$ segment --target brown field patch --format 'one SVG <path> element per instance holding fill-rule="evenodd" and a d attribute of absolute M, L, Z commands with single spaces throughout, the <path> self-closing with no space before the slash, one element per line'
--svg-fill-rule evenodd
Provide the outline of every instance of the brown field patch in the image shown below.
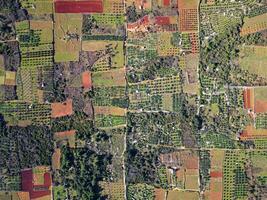
<path fill-rule="evenodd" d="M 85 89 L 89 89 L 89 91 L 92 87 L 92 86 L 91 72 L 90 71 L 86 71 L 82 73 L 82 82 L 83 86 Z"/>
<path fill-rule="evenodd" d="M 185 174 L 184 176 L 185 172 L 185 169 L 183 168 L 181 168 L 177 170 L 176 173 L 176 177 L 178 182 L 184 183 L 185 179 Z"/>
<path fill-rule="evenodd" d="M 21 192 L 17 192 L 17 193 L 19 200 L 30 200 L 29 192 L 25 192 L 19 191 Z"/>
<path fill-rule="evenodd" d="M 199 94 L 200 85 L 197 83 L 192 83 L 190 84 L 186 84 L 183 86 L 183 90 L 185 94 L 186 93 L 190 95 L 195 95 Z"/>
<path fill-rule="evenodd" d="M 254 111 L 256 113 L 266 113 L 267 111 L 267 98 L 266 101 L 260 100 L 255 100 Z"/>
<path fill-rule="evenodd" d="M 56 148 L 54 151 L 52 158 L 52 169 L 55 170 L 59 170 L 60 168 L 60 164 L 61 152 L 60 148 Z"/>
<path fill-rule="evenodd" d="M 165 196 L 166 191 L 163 189 L 155 188 L 155 200 L 162 200 L 166 197 Z"/>
<path fill-rule="evenodd" d="M 64 102 L 56 103 L 52 103 L 51 105 L 52 113 L 51 111 L 51 116 L 52 118 L 56 118 L 65 116 L 69 116 L 73 114 L 73 110 L 72 101 L 71 99 L 68 99 Z"/>
<path fill-rule="evenodd" d="M 5 71 L 5 85 L 14 86 L 16 85 L 16 72 L 10 71 Z"/>
<path fill-rule="evenodd" d="M 92 78 L 93 86 L 96 87 L 100 87 L 104 86 L 108 87 L 115 86 L 126 86 L 125 71 L 125 69 L 123 68 L 121 69 L 111 70 L 103 72 L 98 72 L 92 73 Z"/>
<path fill-rule="evenodd" d="M 98 51 L 105 50 L 109 44 L 112 44 L 116 42 L 112 41 L 108 41 L 100 40 L 102 41 L 94 40 L 90 41 L 86 40 L 87 41 L 82 41 L 82 50 L 85 51 Z"/>
<path fill-rule="evenodd" d="M 257 113 L 263 113 L 267 112 L 267 87 L 260 87 L 258 88 L 254 88 L 254 112 Z"/>
<path fill-rule="evenodd" d="M 214 178 L 222 178 L 223 176 L 223 172 L 221 171 L 211 171 L 210 174 L 211 177 Z"/>
<path fill-rule="evenodd" d="M 252 89 L 246 89 L 243 91 L 243 95 L 244 107 L 246 109 L 252 109 L 253 107 L 253 105 L 251 103 L 251 93 Z"/>
<path fill-rule="evenodd" d="M 43 104 L 44 102 L 44 90 L 37 89 L 37 95 L 38 103 Z"/>
<path fill-rule="evenodd" d="M 191 155 L 193 156 L 186 159 L 185 160 L 185 164 L 184 166 L 188 169 L 198 169 L 199 167 L 199 160 L 197 156 L 195 155 Z"/>
<path fill-rule="evenodd" d="M 76 130 L 68 130 L 70 131 L 56 132 L 54 135 L 54 139 L 57 141 L 66 141 L 68 142 L 70 147 L 72 148 L 76 148 L 75 147 L 76 138 L 75 140 Z"/>
<path fill-rule="evenodd" d="M 94 106 L 94 111 L 96 115 L 110 115 L 121 116 L 125 116 L 126 113 L 126 109 L 120 108 L 121 107 L 109 106 Z"/>
<path fill-rule="evenodd" d="M 257 32 L 262 31 L 266 29 L 267 29 L 267 13 L 264 14 L 249 18 L 247 17 L 245 17 L 244 22 L 244 24 L 241 30 L 241 31 L 240 35 L 242 36 Z"/>
<path fill-rule="evenodd" d="M 174 190 L 170 190 L 169 192 L 168 190 L 167 200 L 181 200 L 179 199 L 184 200 L 199 200 L 199 193 L 197 192 L 184 191 Z"/>
<path fill-rule="evenodd" d="M 0 191 L 0 200 L 30 200 L 30 196 L 29 192 L 21 192 L 23 191 L 18 192 L 12 191 L 13 192 L 7 191 Z"/>
<path fill-rule="evenodd" d="M 257 129 L 252 125 L 248 126 L 243 131 L 240 136 L 240 139 L 243 140 L 247 140 L 255 138 L 264 138 L 262 137 L 266 138 L 267 136 L 267 129 Z"/>
<path fill-rule="evenodd" d="M 222 198 L 222 194 L 223 196 L 222 192 L 209 192 L 209 198 L 207 199 L 212 200 L 221 200 Z"/>
<path fill-rule="evenodd" d="M 197 9 L 198 5 L 198 0 L 180 0 L 176 1 L 178 2 L 178 9 Z"/>
<path fill-rule="evenodd" d="M 211 160 L 211 170 L 219 170 L 221 171 L 223 166 L 224 156 L 225 152 L 222 150 L 212 150 L 211 152 L 210 150 Z"/>
<path fill-rule="evenodd" d="M 52 31 L 53 27 L 53 23 L 52 21 L 36 20 L 30 20 L 29 23 L 30 21 L 30 25 L 31 29 L 37 30 L 42 29 L 51 29 Z"/>

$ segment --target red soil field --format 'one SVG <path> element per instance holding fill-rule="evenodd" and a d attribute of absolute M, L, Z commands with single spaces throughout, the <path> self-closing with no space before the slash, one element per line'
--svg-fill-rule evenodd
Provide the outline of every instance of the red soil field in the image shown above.
<path fill-rule="evenodd" d="M 82 75 L 82 83 L 84 88 L 87 89 L 91 89 L 92 87 L 92 85 L 91 72 L 87 71 L 85 72 L 83 72 Z"/>
<path fill-rule="evenodd" d="M 165 191 L 166 190 L 162 189 L 155 188 L 155 193 L 154 191 L 155 196 L 155 200 L 160 200 L 165 199 Z"/>
<path fill-rule="evenodd" d="M 254 111 L 256 113 L 263 113 L 267 112 L 267 101 L 259 100 L 255 100 Z"/>
<path fill-rule="evenodd" d="M 211 173 L 210 171 L 210 176 L 213 178 L 221 178 L 223 175 L 224 174 L 220 171 L 212 171 Z"/>
<path fill-rule="evenodd" d="M 103 13 L 103 4 L 102 0 L 96 0 L 78 1 L 66 1 L 60 0 L 55 2 L 55 12 L 58 13 Z"/>
<path fill-rule="evenodd" d="M 70 99 L 68 99 L 64 102 L 56 103 L 52 103 L 51 106 L 52 111 L 51 116 L 53 118 L 61 117 L 66 116 L 72 115 L 73 113 L 72 100 Z"/>
<path fill-rule="evenodd" d="M 130 29 L 138 28 L 138 27 L 142 25 L 143 26 L 148 25 L 150 22 L 148 15 L 145 16 L 137 21 L 137 22 L 127 24 L 127 28 Z"/>
<path fill-rule="evenodd" d="M 209 199 L 212 200 L 218 200 L 222 199 L 222 192 L 214 192 L 210 191 L 209 194 L 210 192 Z"/>
<path fill-rule="evenodd" d="M 167 16 L 159 16 L 155 17 L 155 24 L 160 25 L 169 25 L 170 23 L 170 18 Z"/>
<path fill-rule="evenodd" d="M 163 5 L 165 6 L 169 6 L 170 4 L 170 0 L 163 0 Z"/>
<path fill-rule="evenodd" d="M 21 172 L 22 186 L 22 190 L 25 191 L 29 192 L 30 196 L 30 199 L 34 199 L 42 197 L 49 195 L 49 196 L 51 195 L 51 191 L 49 190 L 50 186 L 51 188 L 52 182 L 51 174 L 47 172 L 47 173 L 44 174 L 44 184 L 42 185 L 34 185 L 33 182 L 33 176 L 32 169 L 28 169 L 30 170 L 25 170 Z M 40 188 L 43 190 L 39 190 Z M 36 190 L 37 188 L 38 190 Z"/>
<path fill-rule="evenodd" d="M 243 92 L 244 107 L 246 109 L 252 109 L 251 100 L 251 89 L 245 89 Z"/>
<path fill-rule="evenodd" d="M 199 162 L 197 157 L 192 157 L 190 160 L 189 158 L 185 160 L 185 167 L 188 169 L 198 169 L 199 167 Z"/>

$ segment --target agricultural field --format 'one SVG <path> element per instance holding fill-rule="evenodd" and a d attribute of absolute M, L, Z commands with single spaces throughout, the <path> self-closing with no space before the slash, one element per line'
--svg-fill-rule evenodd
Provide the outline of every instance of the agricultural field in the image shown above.
<path fill-rule="evenodd" d="M 160 170 L 158 171 L 160 172 L 161 171 L 160 176 L 160 180 L 164 180 L 163 179 L 164 174 L 166 176 L 167 184 L 167 188 L 177 188 L 185 190 L 198 191 L 199 187 L 198 181 L 199 177 L 199 169 L 198 162 L 199 164 L 198 152 L 191 151 L 187 150 L 183 151 L 179 151 L 167 154 L 160 154 L 160 162 L 165 166 L 165 171 Z M 164 167 L 163 168 L 159 168 L 164 170 Z"/>
<path fill-rule="evenodd" d="M 267 13 L 265 13 L 263 14 L 257 15 L 253 17 L 249 17 L 244 19 L 244 24 L 241 30 L 240 36 L 241 34 L 241 36 L 250 34 L 254 33 L 259 32 L 266 29 L 267 27 L 267 23 L 266 16 L 267 18 Z"/>
<path fill-rule="evenodd" d="M 48 16 L 53 14 L 53 9 L 54 5 L 53 4 L 53 0 L 21 0 L 21 6 L 28 11 L 29 14 L 34 17 L 39 17 L 43 15 Z"/>
<path fill-rule="evenodd" d="M 252 150 L 209 150 L 211 151 L 202 152 L 202 156 L 206 155 L 205 156 L 205 162 L 200 165 L 201 179 L 205 182 L 203 190 L 204 192 L 202 198 L 207 200 L 216 198 L 221 199 L 231 199 L 235 198 L 240 199 L 248 199 L 249 197 L 260 198 L 265 198 L 266 193 L 262 187 L 266 170 L 264 167 L 259 167 L 259 173 L 255 170 L 262 160 L 263 163 L 266 158 L 266 151 Z M 252 193 L 250 189 L 254 186 L 255 183 L 259 189 L 257 190 L 263 193 Z M 253 180 L 254 175 L 260 181 L 255 180 L 255 182 Z"/>
<path fill-rule="evenodd" d="M 81 48 L 81 43 L 80 39 L 82 32 L 82 15 L 80 14 L 66 14 L 58 13 L 56 14 L 55 15 L 55 36 L 54 34 L 55 40 L 55 61 L 58 62 L 78 61 L 79 59 L 79 52 Z"/>
<path fill-rule="evenodd" d="M 247 71 L 250 73 L 254 74 L 263 78 L 266 79 L 267 74 L 266 73 L 264 66 L 266 65 L 267 59 L 266 54 L 267 50 L 267 46 L 253 46 L 247 45 L 249 46 L 244 46 L 240 47 L 239 60 L 239 64 L 242 69 Z"/>
<path fill-rule="evenodd" d="M 17 93 L 19 99 L 24 101 L 33 102 L 43 103 L 45 98 L 44 95 L 45 91 L 50 91 L 49 87 L 53 83 L 48 79 L 51 74 L 53 62 L 53 25 L 52 21 L 36 20 L 30 20 L 28 21 L 23 21 L 16 23 L 16 30 L 19 43 L 19 47 L 21 52 L 21 67 L 17 71 L 16 75 Z M 44 87 L 44 83 L 48 85 Z"/>
<path fill-rule="evenodd" d="M 165 196 L 168 199 L 175 199 L 178 197 L 182 199 L 184 198 L 195 199 L 199 199 L 199 166 L 198 164 L 199 160 L 197 151 L 189 150 L 181 150 L 177 151 L 173 151 L 170 153 L 161 153 L 158 157 L 161 163 L 152 163 L 156 165 L 155 172 L 155 178 L 154 182 L 150 182 L 152 177 L 147 176 L 143 177 L 143 181 L 150 184 L 132 183 L 132 180 L 141 177 L 129 177 L 129 184 L 127 188 L 127 197 L 131 199 L 132 198 L 161 199 Z M 130 169 L 129 176 L 134 172 L 134 169 Z M 140 173 L 144 172 L 140 169 Z M 152 171 L 148 174 L 151 175 Z"/>

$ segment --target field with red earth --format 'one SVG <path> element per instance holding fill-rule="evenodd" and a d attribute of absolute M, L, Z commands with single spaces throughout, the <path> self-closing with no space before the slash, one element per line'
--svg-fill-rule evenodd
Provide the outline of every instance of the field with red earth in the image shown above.
<path fill-rule="evenodd" d="M 56 1 L 55 2 L 55 12 L 58 13 L 102 13 L 103 11 L 103 4 L 102 0 L 96 0 L 78 1 L 72 1 L 58 0 Z"/>
<path fill-rule="evenodd" d="M 21 176 L 22 184 L 21 182 L 22 190 L 25 191 L 29 192 L 30 196 L 30 199 L 35 199 L 51 195 L 51 191 L 50 188 L 52 184 L 52 180 L 51 175 L 49 172 L 44 173 L 44 183 L 41 185 L 34 185 L 33 180 L 33 173 L 32 169 L 26 169 L 28 170 L 24 170 L 21 172 Z"/>
<path fill-rule="evenodd" d="M 52 103 L 51 106 L 52 111 L 51 116 L 53 118 L 61 117 L 65 116 L 69 116 L 73 114 L 73 112 L 72 99 L 68 99 L 64 102 L 56 103 Z"/>
<path fill-rule="evenodd" d="M 145 26 L 149 24 L 150 23 L 149 16 L 147 15 L 145 16 L 137 21 L 137 22 L 132 23 L 128 23 L 127 26 L 128 29 L 132 29 L 137 28 L 141 26 Z"/>
<path fill-rule="evenodd" d="M 245 89 L 243 92 L 244 107 L 246 109 L 252 109 L 253 107 L 251 100 L 251 91 L 252 93 L 251 89 Z"/>
<path fill-rule="evenodd" d="M 156 16 L 155 19 L 155 24 L 160 25 L 169 25 L 170 23 L 170 18 L 167 16 Z"/>
<path fill-rule="evenodd" d="M 91 72 L 87 71 L 85 72 L 83 72 L 82 75 L 82 79 L 83 87 L 86 89 L 91 89 L 92 87 L 92 85 Z"/>
<path fill-rule="evenodd" d="M 170 4 L 170 0 L 163 0 L 163 5 L 165 6 L 169 6 Z"/>
<path fill-rule="evenodd" d="M 220 171 L 211 171 L 210 174 L 211 177 L 214 178 L 219 178 L 223 177 L 223 173 Z"/>

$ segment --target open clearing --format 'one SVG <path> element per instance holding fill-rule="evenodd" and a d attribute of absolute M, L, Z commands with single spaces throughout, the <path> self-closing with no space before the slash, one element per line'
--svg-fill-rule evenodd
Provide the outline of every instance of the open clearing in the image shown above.
<path fill-rule="evenodd" d="M 267 64 L 267 47 L 265 46 L 242 46 L 240 49 L 239 63 L 240 67 L 244 70 L 246 70 L 250 73 L 257 75 L 264 78 L 267 78 L 267 72 L 266 68 Z M 266 18 L 267 20 L 267 16 L 266 14 Z"/>
<path fill-rule="evenodd" d="M 58 62 L 78 61 L 79 59 L 79 52 L 81 49 L 81 43 L 80 39 L 82 31 L 82 15 L 80 14 L 62 14 L 56 13 L 55 16 L 55 61 Z"/>

